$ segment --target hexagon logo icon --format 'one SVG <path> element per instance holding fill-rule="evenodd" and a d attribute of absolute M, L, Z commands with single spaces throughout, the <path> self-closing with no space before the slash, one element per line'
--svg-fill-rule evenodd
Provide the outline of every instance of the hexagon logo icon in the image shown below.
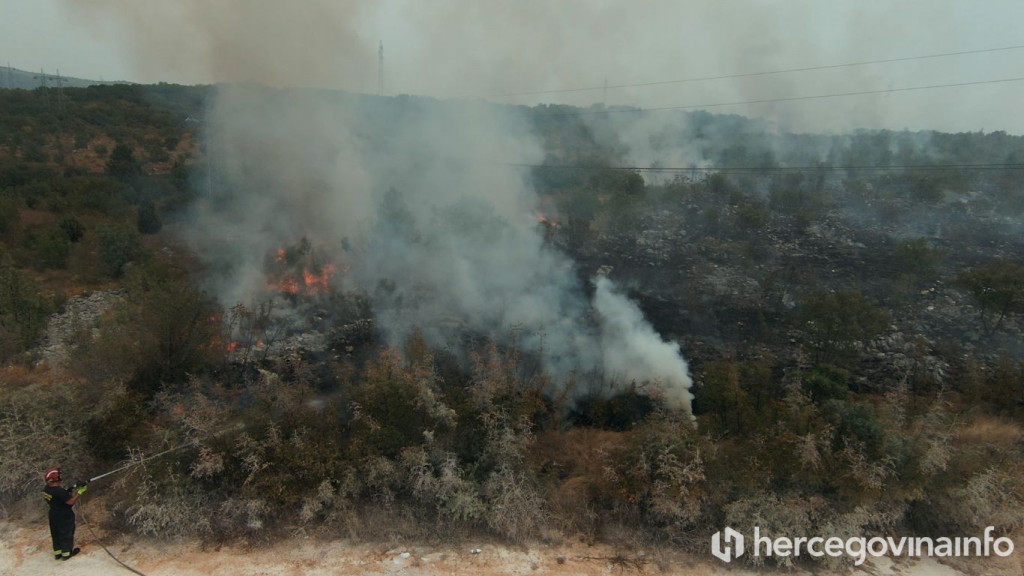
<path fill-rule="evenodd" d="M 712 538 L 712 555 L 729 564 L 733 558 L 739 558 L 744 552 L 744 538 L 742 534 L 734 530 L 730 527 L 726 527 L 724 530 L 714 534 Z M 724 546 L 723 543 L 723 532 L 724 534 Z"/>

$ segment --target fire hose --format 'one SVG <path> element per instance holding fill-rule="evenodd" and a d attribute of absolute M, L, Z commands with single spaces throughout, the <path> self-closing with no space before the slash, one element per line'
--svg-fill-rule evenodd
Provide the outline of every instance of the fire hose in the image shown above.
<path fill-rule="evenodd" d="M 244 428 L 244 424 L 239 423 L 235 425 L 207 435 L 189 442 L 178 445 L 160 452 L 129 463 L 107 472 L 100 474 L 80 483 L 76 484 L 76 486 L 86 485 L 100 479 L 135 467 L 149 461 L 173 452 L 189 447 L 194 446 L 205 440 L 219 436 L 229 431 Z"/>
<path fill-rule="evenodd" d="M 202 441 L 222 434 L 231 430 L 242 428 L 244 425 L 239 423 L 235 426 L 220 431 L 189 442 L 171 448 L 135 461 L 115 469 L 93 477 L 86 481 L 78 483 L 74 486 L 82 486 L 103 478 L 129 469 L 154 459 L 197 444 Z M 125 563 L 115 555 L 101 542 L 92 525 L 87 519 L 82 508 L 84 503 L 79 506 L 82 513 L 82 521 L 88 528 L 94 540 L 110 557 L 124 568 L 140 576 L 147 576 L 142 572 Z"/>

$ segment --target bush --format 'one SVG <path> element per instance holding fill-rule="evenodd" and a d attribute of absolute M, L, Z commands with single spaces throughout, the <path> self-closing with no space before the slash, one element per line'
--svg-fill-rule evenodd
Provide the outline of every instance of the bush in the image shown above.
<path fill-rule="evenodd" d="M 942 249 L 932 247 L 925 238 L 921 238 L 914 240 L 899 242 L 894 251 L 894 266 L 901 274 L 905 274 L 920 280 L 928 280 L 934 278 L 945 254 Z"/>
<path fill-rule="evenodd" d="M 646 423 L 631 434 L 623 445 L 610 455 L 605 474 L 615 487 L 617 512 L 631 516 L 640 522 L 640 526 L 657 529 L 662 536 L 678 544 L 702 518 L 702 510 L 706 502 L 706 478 L 703 454 L 706 447 L 687 416 L 661 416 Z"/>
<path fill-rule="evenodd" d="M 821 364 L 805 375 L 802 382 L 803 388 L 810 398 L 816 403 L 823 404 L 830 400 L 845 400 L 848 395 L 848 373 L 844 370 Z"/>
<path fill-rule="evenodd" d="M 957 276 L 956 283 L 971 295 L 980 311 L 980 318 L 986 334 L 992 334 L 1000 328 L 1007 316 L 1024 313 L 1024 266 L 1011 261 L 1004 260 L 990 263 L 961 273 Z"/>
<path fill-rule="evenodd" d="M 80 402 L 75 383 L 62 380 L 49 382 L 36 373 L 32 379 L 34 383 L 21 387 L 0 376 L 0 454 L 0 506 L 6 506 L 23 499 L 30 499 L 34 505 L 39 501 L 37 494 L 42 482 L 42 470 L 59 465 L 70 478 L 84 477 L 92 468 L 92 462 L 85 456 L 84 435 L 76 433 L 88 418 L 93 404 Z"/>
<path fill-rule="evenodd" d="M 20 217 L 20 203 L 16 197 L 12 194 L 4 192 L 0 192 L 0 235 L 4 235 L 9 233 L 15 229 Z"/>
<path fill-rule="evenodd" d="M 137 230 L 143 234 L 154 234 L 160 231 L 162 227 L 162 223 L 155 205 L 150 199 L 145 199 L 139 206 L 137 216 Z"/>
<path fill-rule="evenodd" d="M 25 350 L 34 345 L 46 323 L 49 315 L 52 311 L 52 303 L 43 297 L 35 283 L 14 266 L 12 260 L 6 253 L 0 252 L 0 360 L 5 360 L 15 353 Z"/>
<path fill-rule="evenodd" d="M 59 224 L 59 228 L 63 231 L 69 242 L 76 243 L 83 238 L 85 232 L 85 228 L 78 219 L 72 216 L 69 216 L 62 219 Z"/>
<path fill-rule="evenodd" d="M 67 267 L 70 248 L 70 242 L 65 232 L 59 228 L 54 227 L 41 230 L 34 230 L 26 235 L 26 241 L 35 253 L 40 268 L 57 268 L 62 269 Z"/>
<path fill-rule="evenodd" d="M 124 273 L 126 265 L 144 256 L 144 249 L 137 231 L 125 225 L 107 225 L 98 228 L 97 233 L 99 240 L 100 262 L 104 273 L 113 278 L 120 278 Z"/>
<path fill-rule="evenodd" d="M 870 304 L 859 291 L 842 291 L 834 293 L 816 293 L 807 298 L 799 309 L 798 315 L 810 337 L 809 345 L 815 350 L 817 361 L 822 363 L 849 358 L 858 345 L 862 345 L 882 332 L 888 324 L 888 315 L 885 311 Z"/>
<path fill-rule="evenodd" d="M 133 147 L 123 143 L 117 143 L 106 164 L 106 171 L 111 177 L 124 180 L 141 174 L 141 166 L 134 156 Z"/>

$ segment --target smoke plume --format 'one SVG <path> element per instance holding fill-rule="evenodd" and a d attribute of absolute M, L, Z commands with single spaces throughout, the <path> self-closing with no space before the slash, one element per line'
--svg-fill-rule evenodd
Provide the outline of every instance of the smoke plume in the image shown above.
<path fill-rule="evenodd" d="M 399 344 L 414 330 L 419 330 L 431 345 L 452 347 L 452 325 L 502 341 L 514 337 L 518 346 L 538 354 L 552 374 L 592 373 L 622 384 L 655 385 L 672 405 L 689 411 L 691 379 L 677 344 L 664 341 L 644 319 L 638 307 L 619 292 L 609 278 L 594 278 L 592 286 L 582 286 L 572 260 L 546 243 L 536 217 L 538 200 L 523 169 L 508 166 L 508 162 L 541 163 L 544 151 L 519 108 L 484 103 L 407 97 L 372 97 L 325 90 L 271 88 L 294 83 L 300 70 L 318 71 L 347 45 L 359 45 L 347 28 L 349 4 L 322 2 L 312 15 L 335 16 L 338 26 L 330 54 L 302 54 L 317 65 L 310 68 L 292 60 L 295 53 L 269 54 L 254 39 L 261 33 L 252 26 L 288 26 L 288 16 L 272 8 L 252 22 L 244 18 L 257 10 L 247 7 L 236 22 L 217 10 L 198 11 L 199 3 L 185 2 L 176 16 L 214 70 L 236 80 L 258 80 L 265 85 L 225 85 L 214 88 L 204 121 L 206 161 L 211 170 L 206 196 L 197 203 L 191 243 L 207 264 L 210 285 L 226 306 L 249 302 L 266 291 L 266 261 L 277 249 L 306 239 L 339 270 L 333 281 L 344 290 L 369 294 L 380 330 L 391 343 Z M 314 41 L 330 37 L 314 26 Z"/>

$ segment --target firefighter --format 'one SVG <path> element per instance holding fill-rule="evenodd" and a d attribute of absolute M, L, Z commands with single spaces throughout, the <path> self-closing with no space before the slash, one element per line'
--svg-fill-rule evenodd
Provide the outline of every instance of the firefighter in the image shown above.
<path fill-rule="evenodd" d="M 43 491 L 43 498 L 49 503 L 49 524 L 55 560 L 67 560 L 80 552 L 79 548 L 74 547 L 74 536 L 76 525 L 76 519 L 73 507 L 80 497 L 87 490 L 87 483 L 72 486 L 69 491 L 60 485 L 62 479 L 60 468 L 51 468 L 45 472 L 44 478 L 46 485 Z"/>

